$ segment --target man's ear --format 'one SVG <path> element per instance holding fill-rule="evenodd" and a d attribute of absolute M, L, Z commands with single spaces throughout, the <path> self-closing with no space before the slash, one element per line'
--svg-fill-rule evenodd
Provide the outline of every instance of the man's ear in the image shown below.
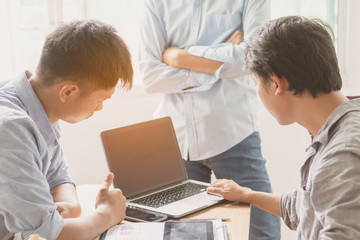
<path fill-rule="evenodd" d="M 273 80 L 276 86 L 275 92 L 275 96 L 278 96 L 284 93 L 288 88 L 288 83 L 286 79 L 285 78 L 281 78 L 277 76 L 277 75 L 273 73 L 271 76 L 271 77 Z"/>
<path fill-rule="evenodd" d="M 65 83 L 63 83 L 60 89 L 59 94 L 59 98 L 61 102 L 66 102 L 73 97 L 79 93 L 79 88 L 76 83 L 70 82 L 71 83 L 67 82 Z"/>

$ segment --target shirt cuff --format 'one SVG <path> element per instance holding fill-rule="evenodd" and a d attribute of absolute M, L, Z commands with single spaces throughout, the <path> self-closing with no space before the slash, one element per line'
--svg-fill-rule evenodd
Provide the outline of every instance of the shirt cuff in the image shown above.
<path fill-rule="evenodd" d="M 62 184 L 68 183 L 74 185 L 75 188 L 76 186 L 76 185 L 74 181 L 68 176 L 64 178 L 59 180 L 54 181 L 49 183 L 50 189 L 52 189 Z"/>
<path fill-rule="evenodd" d="M 64 226 L 64 220 L 56 210 L 54 210 L 46 217 L 42 223 L 42 225 L 36 229 L 33 230 L 20 232 L 15 234 L 15 239 L 27 239 L 33 234 L 37 234 L 42 237 L 46 239 L 56 239 Z"/>
<path fill-rule="evenodd" d="M 295 211 L 297 190 L 293 190 L 295 191 L 290 191 L 282 194 L 280 200 L 280 208 L 281 216 L 284 222 L 290 229 L 295 230 L 297 229 L 297 225 L 298 223 L 297 218 L 297 214 Z"/>
<path fill-rule="evenodd" d="M 228 63 L 236 64 L 245 62 L 244 61 L 244 56 L 245 44 L 234 45 L 229 43 L 223 43 L 218 45 L 210 46 L 194 46 L 189 48 L 188 51 L 190 54 L 195 56 L 202 57 L 212 60 Z"/>
<path fill-rule="evenodd" d="M 191 71 L 190 74 L 190 76 L 186 82 L 186 86 L 190 86 L 191 87 L 184 88 L 183 91 L 190 92 L 198 92 L 205 91 L 209 90 L 218 79 L 214 76 L 202 73 L 201 74 L 195 71 Z M 196 79 L 195 81 L 193 80 Z"/>

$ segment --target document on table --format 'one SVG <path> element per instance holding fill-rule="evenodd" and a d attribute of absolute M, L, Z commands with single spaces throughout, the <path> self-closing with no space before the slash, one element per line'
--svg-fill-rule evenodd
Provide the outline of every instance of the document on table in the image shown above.
<path fill-rule="evenodd" d="M 171 240 L 186 239 L 209 240 L 227 240 L 227 235 L 226 226 L 221 219 L 205 220 L 198 219 L 196 220 L 189 219 L 185 221 L 178 221 L 134 223 L 123 223 L 110 228 L 100 236 L 100 240 Z"/>

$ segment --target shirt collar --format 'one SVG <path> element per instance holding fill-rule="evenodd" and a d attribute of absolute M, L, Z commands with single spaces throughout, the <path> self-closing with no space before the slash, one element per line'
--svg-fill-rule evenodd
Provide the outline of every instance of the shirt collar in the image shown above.
<path fill-rule="evenodd" d="M 306 150 L 306 159 L 301 169 L 301 183 L 304 188 L 307 183 L 309 172 L 310 167 L 312 163 L 313 157 L 317 152 L 320 145 L 324 146 L 328 144 L 329 140 L 329 136 L 331 133 L 331 129 L 336 126 L 337 122 L 345 115 L 350 112 L 355 111 L 360 111 L 360 99 L 355 99 L 357 100 L 352 100 L 344 103 L 338 106 L 330 115 L 325 123 L 320 129 L 317 135 L 313 140 L 309 147 Z"/>
<path fill-rule="evenodd" d="M 313 143 L 320 142 L 318 143 L 326 144 L 329 140 L 329 133 L 332 127 L 345 115 L 350 112 L 355 111 L 360 111 L 360 99 L 355 99 L 346 102 L 338 106 L 330 115 L 325 123 L 320 129 L 317 135 L 314 139 Z"/>
<path fill-rule="evenodd" d="M 60 129 L 57 123 L 51 124 L 43 107 L 32 87 L 25 71 L 20 77 L 15 80 L 14 85 L 20 99 L 24 105 L 30 117 L 34 121 L 44 138 L 48 143 L 52 142 L 56 138 L 60 138 Z"/>

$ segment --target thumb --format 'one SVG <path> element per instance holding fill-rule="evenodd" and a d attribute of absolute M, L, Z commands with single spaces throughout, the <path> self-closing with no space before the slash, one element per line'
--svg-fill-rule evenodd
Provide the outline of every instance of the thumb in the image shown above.
<path fill-rule="evenodd" d="M 208 191 L 206 192 L 210 194 L 221 195 L 222 193 L 222 188 L 211 186 L 209 186 L 206 191 Z"/>
<path fill-rule="evenodd" d="M 114 176 L 114 174 L 113 173 L 109 173 L 104 181 L 102 185 L 102 188 L 105 189 L 109 190 L 109 189 L 113 182 Z"/>

